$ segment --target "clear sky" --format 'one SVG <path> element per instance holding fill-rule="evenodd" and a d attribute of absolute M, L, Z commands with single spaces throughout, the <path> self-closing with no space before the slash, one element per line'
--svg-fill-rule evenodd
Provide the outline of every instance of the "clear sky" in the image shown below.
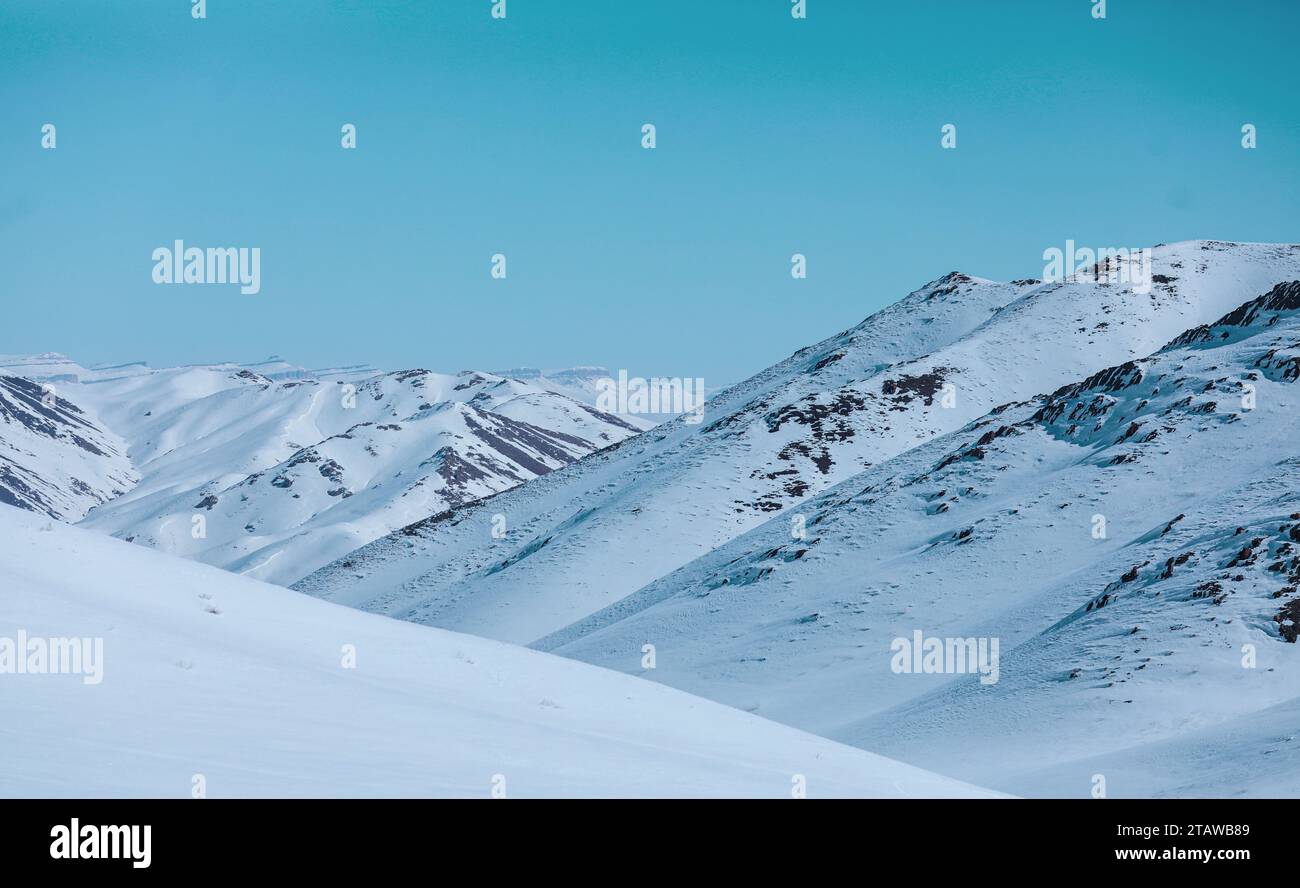
<path fill-rule="evenodd" d="M 310 366 L 360 362 L 438 370 L 600 364 L 636 375 L 703 377 L 709 385 L 736 380 L 842 329 L 951 269 L 997 279 L 1040 276 L 1048 246 L 1133 247 L 1193 238 L 1296 242 L 1300 193 L 1300 1 L 1108 0 L 1105 20 L 1092 18 L 1092 0 L 807 0 L 807 20 L 792 19 L 789 0 L 508 0 L 506 20 L 491 18 L 492 0 L 208 0 L 206 21 L 191 18 L 191 0 L 2 0 L 0 33 L 0 354 L 59 350 L 84 363 L 145 359 L 154 365 L 263 358 L 274 353 Z M 251 297 L 234 287 L 154 285 L 152 251 L 179 238 L 191 245 L 260 247 L 263 290 Z M 808 256 L 807 280 L 790 278 L 793 252 Z M 507 280 L 490 278 L 491 255 L 507 254 Z M 358 126 L 356 151 L 339 147 L 344 122 Z M 57 149 L 41 149 L 42 124 L 57 125 Z M 943 124 L 957 125 L 957 149 L 940 148 Z M 1242 124 L 1256 124 L 1258 148 L 1241 148 Z M 657 148 L 641 148 L 641 125 L 657 125 Z"/>

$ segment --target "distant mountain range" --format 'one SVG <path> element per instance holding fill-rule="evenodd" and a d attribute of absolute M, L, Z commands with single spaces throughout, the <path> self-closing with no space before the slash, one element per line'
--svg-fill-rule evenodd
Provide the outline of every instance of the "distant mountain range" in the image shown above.
<path fill-rule="evenodd" d="M 421 369 L 383 373 L 364 367 L 311 371 L 274 359 L 254 365 L 205 365 L 153 370 L 140 363 L 89 370 L 58 354 L 0 359 L 5 372 L 26 374 L 0 377 L 0 407 L 8 421 L 0 436 L 0 499 L 140 543 L 273 581 L 289 582 L 383 534 L 419 518 L 499 492 L 638 433 L 649 422 L 602 413 L 590 405 L 527 383 L 486 373 L 437 374 Z"/>

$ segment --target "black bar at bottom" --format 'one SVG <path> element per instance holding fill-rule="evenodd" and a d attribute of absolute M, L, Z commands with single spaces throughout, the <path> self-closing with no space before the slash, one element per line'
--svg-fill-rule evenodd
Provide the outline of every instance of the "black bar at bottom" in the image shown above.
<path fill-rule="evenodd" d="M 213 876 L 279 871 L 330 876 L 457 861 L 469 867 L 523 865 L 534 859 L 541 875 L 565 858 L 580 858 L 585 872 L 606 858 L 618 866 L 666 874 L 665 866 L 706 856 L 715 864 L 733 863 L 763 871 L 768 863 L 855 858 L 857 868 L 911 860 L 939 870 L 968 868 L 975 859 L 985 867 L 1051 866 L 1068 873 L 1094 869 L 1215 867 L 1216 872 L 1261 862 L 1281 867 L 1294 857 L 1288 829 L 1290 803 L 1265 801 L 871 801 L 814 812 L 805 805 L 748 809 L 624 802 L 613 809 L 570 806 L 563 815 L 545 815 L 535 804 L 470 806 L 418 800 L 295 801 L 243 800 L 150 801 L 11 800 L 0 804 L 0 860 L 5 872 L 74 870 L 82 875 L 111 870 L 128 875 L 153 873 Z"/>

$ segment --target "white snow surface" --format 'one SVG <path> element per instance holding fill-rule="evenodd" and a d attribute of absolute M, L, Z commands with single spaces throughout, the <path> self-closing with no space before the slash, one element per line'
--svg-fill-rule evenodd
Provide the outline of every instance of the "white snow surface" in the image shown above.
<path fill-rule="evenodd" d="M 76 674 L 0 674 L 0 795 L 8 797 L 189 797 L 200 774 L 208 796 L 442 796 L 487 798 L 497 786 L 508 796 L 790 796 L 795 774 L 805 777 L 808 797 L 990 797 L 992 793 L 645 681 L 524 648 L 378 617 L 96 534 L 7 506 L 0 506 L 0 638 L 102 638 L 102 681 L 92 685 Z M 356 668 L 342 668 L 343 646 L 355 645 Z"/>

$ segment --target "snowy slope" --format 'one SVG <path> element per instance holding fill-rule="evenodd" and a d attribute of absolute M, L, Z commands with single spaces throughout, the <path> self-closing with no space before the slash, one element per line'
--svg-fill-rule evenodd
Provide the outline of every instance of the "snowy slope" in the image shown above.
<path fill-rule="evenodd" d="M 465 620 L 477 632 L 527 642 L 605 605 L 763 520 L 763 507 L 739 505 L 737 495 L 748 501 L 760 498 L 757 489 L 779 491 L 792 483 L 780 474 L 797 452 L 770 438 L 757 412 L 767 405 L 794 402 L 833 380 L 845 379 L 915 357 L 964 335 L 1031 286 L 998 284 L 949 275 L 861 323 L 711 398 L 702 424 L 672 421 L 572 467 L 450 516 L 438 516 L 383 539 L 301 582 L 298 588 L 343 602 L 433 625 Z M 472 616 L 452 612 L 471 584 L 483 605 Z M 492 518 L 504 514 L 509 527 L 503 539 L 490 536 Z M 761 460 L 777 463 L 771 472 L 754 468 Z"/>
<path fill-rule="evenodd" d="M 79 674 L 1 674 L 0 795 L 9 797 L 190 796 L 199 774 L 208 796 L 454 796 L 487 798 L 498 787 L 508 796 L 789 796 L 796 775 L 804 775 L 808 796 L 989 796 L 985 791 L 645 682 L 525 649 L 376 617 L 0 506 L 0 639 L 102 638 L 101 681 L 90 684 Z M 355 668 L 342 667 L 344 645 L 355 648 Z"/>
<path fill-rule="evenodd" d="M 1293 755 L 1300 681 L 1300 416 L 1300 282 L 1291 282 L 1247 301 L 1212 325 L 1191 329 L 1146 359 L 1119 364 L 1041 397 L 999 408 L 966 427 L 873 468 L 799 508 L 807 529 L 801 539 L 787 514 L 538 644 L 540 648 L 639 674 L 639 650 L 650 642 L 659 652 L 652 678 L 796 726 L 1001 789 L 1029 795 L 1089 795 L 1096 774 L 1107 777 L 1108 795 L 1288 795 L 1296 781 L 1278 772 Z M 949 674 L 898 674 L 892 667 L 894 638 L 998 638 L 1001 652 L 997 682 Z"/>
<path fill-rule="evenodd" d="M 559 395 L 504 378 L 473 372 L 451 375 L 415 370 L 328 379 L 295 376 L 296 371 L 275 360 L 262 365 L 277 381 L 248 368 L 229 365 L 178 368 L 85 383 L 75 388 L 126 440 L 142 481 L 129 493 L 93 511 L 84 524 L 113 535 L 275 582 L 290 582 L 377 537 L 420 518 L 502 491 L 637 433 L 637 427 Z"/>
<path fill-rule="evenodd" d="M 1057 798 L 1084 797 L 1099 774 L 1105 777 L 1108 798 L 1177 798 L 1196 797 L 1295 798 L 1300 795 L 1300 696 L 1271 707 L 1253 711 L 1204 728 L 1192 728 L 1169 739 L 1153 741 L 1038 771 L 1027 767 L 1007 783 L 1029 787 L 1036 796 Z"/>
<path fill-rule="evenodd" d="M 1212 320 L 1281 281 L 1300 277 L 1300 246 L 1231 244 L 1206 241 L 1156 247 L 1153 260 L 1155 286 L 1147 294 L 1102 282 L 997 284 L 954 273 L 917 291 L 854 328 L 802 352 L 710 400 L 702 427 L 672 422 L 596 457 L 473 507 L 428 520 L 381 539 L 301 581 L 296 588 L 344 603 L 403 618 L 521 642 L 533 642 L 621 599 L 819 491 L 972 421 L 1000 404 L 1023 399 L 1153 351 L 1189 327 Z M 488 535 L 493 514 L 505 515 L 510 531 L 503 540 Z"/>
<path fill-rule="evenodd" d="M 0 502 L 70 521 L 78 520 L 92 507 L 128 490 L 137 481 L 123 442 L 102 426 L 95 416 L 68 398 L 63 384 L 42 384 L 19 376 L 0 376 Z"/>

